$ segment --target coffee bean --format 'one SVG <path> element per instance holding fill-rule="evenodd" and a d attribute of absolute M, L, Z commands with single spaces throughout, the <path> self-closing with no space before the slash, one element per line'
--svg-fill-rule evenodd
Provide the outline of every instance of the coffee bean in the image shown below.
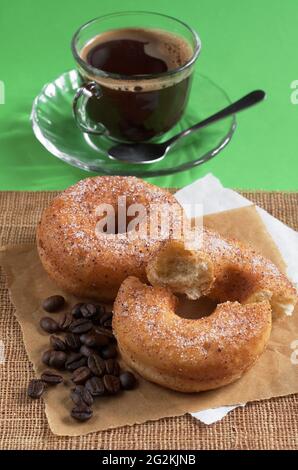
<path fill-rule="evenodd" d="M 98 315 L 102 316 L 103 315 L 105 314 L 107 310 L 106 311 L 106 306 L 104 305 L 99 304 L 98 306 L 97 304 L 97 309 Z"/>
<path fill-rule="evenodd" d="M 93 396 L 99 396 L 103 395 L 105 390 L 103 382 L 99 377 L 92 377 L 86 382 L 85 387 L 91 394 Z"/>
<path fill-rule="evenodd" d="M 122 389 L 126 390 L 130 390 L 134 388 L 137 382 L 135 376 L 130 372 L 126 371 L 126 372 L 121 373 L 119 377 Z"/>
<path fill-rule="evenodd" d="M 105 363 L 98 355 L 94 354 L 88 357 L 88 366 L 94 375 L 100 377 L 104 375 L 105 371 Z"/>
<path fill-rule="evenodd" d="M 75 334 L 71 333 L 67 333 L 64 340 L 67 348 L 73 351 L 78 351 L 81 345 L 81 342 L 79 336 Z"/>
<path fill-rule="evenodd" d="M 80 335 L 80 340 L 81 344 L 87 345 L 86 343 L 88 343 L 88 348 L 89 347 L 93 340 L 94 333 L 92 329 L 90 332 L 84 333 Z"/>
<path fill-rule="evenodd" d="M 110 323 L 109 323 L 112 319 L 112 312 L 106 312 L 105 314 L 101 316 L 100 320 L 100 324 L 104 327 L 106 326 L 106 322 L 108 322 L 108 324 L 112 324 Z"/>
<path fill-rule="evenodd" d="M 56 369 L 64 369 L 67 357 L 64 351 L 55 351 L 53 350 L 50 355 L 49 362 L 49 366 L 50 366 Z"/>
<path fill-rule="evenodd" d="M 43 352 L 42 357 L 42 361 L 45 365 L 49 365 L 50 357 L 53 350 L 45 350 L 47 351 Z"/>
<path fill-rule="evenodd" d="M 73 389 L 71 391 L 70 398 L 71 398 L 75 405 L 80 406 L 80 405 L 84 405 L 91 406 L 93 403 L 93 398 L 90 392 L 82 385 L 78 385 Z"/>
<path fill-rule="evenodd" d="M 71 412 L 71 416 L 75 419 L 82 422 L 88 420 L 92 417 L 92 413 L 93 413 L 91 408 L 85 405 L 81 405 L 73 408 Z"/>
<path fill-rule="evenodd" d="M 112 332 L 109 330 L 105 328 L 101 327 L 98 327 L 94 328 L 95 332 L 102 335 L 107 336 L 110 341 L 115 341 L 115 338 Z"/>
<path fill-rule="evenodd" d="M 41 380 L 46 383 L 50 385 L 55 385 L 63 382 L 63 377 L 53 371 L 49 370 L 45 370 L 41 375 Z"/>
<path fill-rule="evenodd" d="M 96 305 L 97 309 L 97 313 L 96 314 L 92 319 L 93 324 L 96 325 L 100 325 L 101 323 L 101 318 L 106 312 L 105 306 L 101 305 Z"/>
<path fill-rule="evenodd" d="M 39 398 L 40 398 L 44 391 L 45 385 L 43 381 L 38 379 L 33 379 L 29 382 L 27 392 L 28 396 L 34 399 Z"/>
<path fill-rule="evenodd" d="M 40 325 L 43 330 L 49 333 L 54 333 L 58 331 L 59 331 L 59 326 L 58 324 L 53 318 L 49 317 L 42 317 L 40 321 Z"/>
<path fill-rule="evenodd" d="M 115 394 L 119 392 L 120 388 L 120 382 L 119 377 L 117 377 L 113 375 L 106 375 L 103 377 L 103 381 L 105 389 L 109 394 Z"/>
<path fill-rule="evenodd" d="M 63 296 L 59 295 L 53 295 L 43 300 L 42 304 L 42 308 L 46 311 L 51 313 L 55 312 L 59 310 L 64 306 L 65 302 L 65 300 Z"/>
<path fill-rule="evenodd" d="M 103 359 L 108 359 L 115 358 L 117 355 L 117 348 L 113 345 L 109 345 L 103 348 L 102 347 L 100 354 Z"/>
<path fill-rule="evenodd" d="M 67 349 L 66 346 L 65 342 L 60 338 L 54 335 L 53 334 L 50 338 L 50 343 L 53 349 L 59 351 L 64 351 Z"/>
<path fill-rule="evenodd" d="M 85 304 L 83 303 L 78 303 L 74 305 L 71 311 L 72 316 L 77 319 L 81 318 L 82 316 L 81 311 L 81 307 Z"/>
<path fill-rule="evenodd" d="M 59 319 L 58 323 L 61 331 L 67 331 L 69 328 L 73 320 L 73 318 L 70 314 L 64 313 L 60 319 Z"/>
<path fill-rule="evenodd" d="M 97 315 L 96 316 L 92 318 L 92 322 L 94 326 L 100 326 L 100 317 L 101 316 Z"/>
<path fill-rule="evenodd" d="M 72 377 L 71 379 L 73 382 L 74 383 L 78 385 L 84 384 L 91 376 L 92 375 L 91 370 L 87 367 L 84 366 L 77 369 L 72 373 Z"/>
<path fill-rule="evenodd" d="M 89 333 L 82 334 L 80 337 L 81 342 L 87 346 L 90 347 L 96 348 L 100 348 L 108 344 L 109 340 L 107 336 L 105 335 L 93 332 L 87 332 Z"/>
<path fill-rule="evenodd" d="M 65 364 L 66 369 L 70 371 L 73 371 L 81 367 L 86 365 L 87 361 L 87 358 L 80 353 L 71 353 L 68 357 Z"/>
<path fill-rule="evenodd" d="M 92 304 L 84 304 L 81 308 L 81 313 L 84 318 L 94 318 L 97 313 L 97 309 L 96 305 Z"/>
<path fill-rule="evenodd" d="M 82 345 L 80 349 L 80 353 L 87 357 L 87 358 L 91 355 L 95 354 L 95 350 L 85 345 Z"/>
<path fill-rule="evenodd" d="M 112 319 L 108 319 L 110 320 L 106 320 L 103 325 L 104 327 L 111 330 L 112 328 Z"/>
<path fill-rule="evenodd" d="M 106 373 L 109 375 L 119 376 L 120 369 L 119 365 L 117 361 L 113 359 L 109 359 L 105 361 Z"/>
<path fill-rule="evenodd" d="M 79 334 L 85 333 L 89 331 L 93 328 L 92 322 L 89 320 L 84 318 L 80 318 L 78 319 L 73 321 L 69 328 L 70 331 L 74 333 Z"/>

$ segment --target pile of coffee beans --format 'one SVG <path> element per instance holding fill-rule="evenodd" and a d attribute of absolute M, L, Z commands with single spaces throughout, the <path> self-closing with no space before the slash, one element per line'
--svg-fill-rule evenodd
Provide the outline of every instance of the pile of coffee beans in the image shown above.
<path fill-rule="evenodd" d="M 28 387 L 28 397 L 37 398 L 41 397 L 46 387 L 64 383 L 63 377 L 54 370 L 68 371 L 71 375 L 71 380 L 74 386 L 71 390 L 70 397 L 74 404 L 70 415 L 78 421 L 86 421 L 92 417 L 92 404 L 97 397 L 107 395 L 112 396 L 123 390 L 132 390 L 136 385 L 135 376 L 130 372 L 121 370 L 117 358 L 118 351 L 115 338 L 112 332 L 112 312 L 107 312 L 104 306 L 91 303 L 78 303 L 71 308 L 70 313 L 63 313 L 57 320 L 50 316 L 44 316 L 40 321 L 40 328 L 51 335 L 49 339 L 49 348 L 42 353 L 42 363 L 53 369 L 46 369 L 41 375 L 40 379 L 31 380 Z M 44 300 L 42 304 L 44 310 L 51 313 L 61 310 L 65 305 L 65 299 L 59 295 L 54 295 Z"/>

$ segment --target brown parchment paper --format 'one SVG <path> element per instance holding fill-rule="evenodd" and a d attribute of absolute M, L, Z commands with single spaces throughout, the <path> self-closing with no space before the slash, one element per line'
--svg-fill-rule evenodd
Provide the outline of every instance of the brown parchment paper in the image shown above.
<path fill-rule="evenodd" d="M 194 394 L 184 394 L 168 390 L 148 382 L 140 378 L 138 389 L 113 397 L 104 397 L 97 400 L 93 408 L 94 414 L 91 420 L 85 423 L 74 422 L 69 416 L 72 404 L 69 398 L 70 382 L 67 388 L 61 385 L 48 389 L 44 397 L 48 422 L 54 434 L 74 436 L 125 425 L 130 425 L 169 416 L 176 416 L 205 409 L 254 401 L 298 392 L 298 366 L 291 362 L 291 343 L 298 338 L 298 318 L 297 309 L 291 318 L 285 316 L 275 319 L 269 345 L 259 361 L 239 381 L 217 390 Z M 39 328 L 39 321 L 43 313 L 40 305 L 42 298 L 55 293 L 62 293 L 70 304 L 78 300 L 58 289 L 44 271 L 39 260 L 35 246 L 28 245 L 1 248 L 0 261 L 7 274 L 11 298 L 16 308 L 16 316 L 21 326 L 25 345 L 29 358 L 33 364 L 37 376 L 45 369 L 40 360 L 41 354 L 48 346 L 48 336 Z M 250 243 L 284 271 L 285 265 L 272 239 L 253 206 L 207 216 L 203 219 L 206 226 L 217 230 L 224 235 L 231 235 L 239 239 Z"/>

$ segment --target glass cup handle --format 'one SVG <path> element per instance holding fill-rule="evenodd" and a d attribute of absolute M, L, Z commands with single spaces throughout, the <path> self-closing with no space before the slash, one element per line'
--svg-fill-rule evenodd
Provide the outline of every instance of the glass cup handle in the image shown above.
<path fill-rule="evenodd" d="M 73 103 L 73 112 L 76 123 L 82 132 L 90 134 L 101 135 L 105 133 L 106 129 L 104 125 L 100 123 L 96 123 L 89 118 L 87 113 L 86 108 L 88 101 L 92 96 L 97 99 L 101 99 L 102 93 L 100 86 L 95 82 L 88 82 L 87 84 L 80 87 L 77 91 L 74 98 Z"/>

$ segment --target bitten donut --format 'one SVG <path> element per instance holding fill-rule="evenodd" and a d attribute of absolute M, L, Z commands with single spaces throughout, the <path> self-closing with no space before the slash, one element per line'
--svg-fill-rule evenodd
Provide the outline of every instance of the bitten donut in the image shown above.
<path fill-rule="evenodd" d="M 274 313 L 281 313 L 292 314 L 297 300 L 297 291 L 287 278 L 272 262 L 265 258 L 250 247 L 232 239 L 224 238 L 215 232 L 204 229 L 200 251 L 187 248 L 182 241 L 166 241 L 149 261 L 147 267 L 147 277 L 152 285 L 159 285 L 170 288 L 177 293 L 185 293 L 189 298 L 196 299 L 203 295 L 207 295 L 217 302 L 237 301 L 243 304 L 268 300 Z M 201 285 L 203 279 L 198 278 L 196 267 L 192 261 L 194 256 L 204 256 L 210 259 L 213 270 L 213 281 L 210 283 L 210 274 L 202 289 Z"/>
<path fill-rule="evenodd" d="M 98 206 L 102 204 L 112 205 L 117 215 L 119 197 L 125 196 L 127 208 L 133 204 L 142 204 L 148 211 L 151 204 L 159 205 L 178 206 L 177 200 L 167 191 L 152 185 L 134 177 L 115 177 L 97 177 L 85 179 L 72 186 L 57 196 L 43 213 L 37 231 L 37 244 L 39 256 L 45 269 L 52 279 L 62 288 L 71 293 L 80 297 L 89 297 L 105 301 L 114 299 L 123 280 L 130 275 L 136 276 L 142 280 L 146 280 L 145 266 L 160 244 L 160 239 L 147 237 L 129 238 L 126 233 L 100 233 L 95 229 L 100 218 L 97 211 Z"/>
<path fill-rule="evenodd" d="M 227 302 L 220 304 L 210 316 L 197 319 L 180 318 L 175 312 L 177 299 L 167 288 L 147 286 L 135 277 L 129 277 L 122 284 L 114 304 L 113 327 L 121 354 L 126 363 L 146 379 L 171 389 L 183 392 L 197 392 L 220 387 L 238 379 L 247 369 L 251 367 L 263 351 L 268 341 L 271 329 L 271 310 L 269 302 L 265 301 L 243 305 L 237 302 Z"/>
<path fill-rule="evenodd" d="M 114 305 L 113 327 L 121 353 L 126 363 L 148 380 L 172 389 L 184 392 L 196 392 L 217 388 L 237 380 L 246 370 L 250 368 L 262 353 L 269 339 L 271 328 L 271 307 L 276 311 L 292 311 L 297 300 L 297 292 L 287 278 L 274 265 L 251 248 L 236 241 L 226 239 L 214 232 L 203 230 L 200 250 L 194 249 L 181 240 L 166 240 L 147 263 L 147 278 L 153 286 L 146 285 L 134 277 L 127 278 L 121 286 Z M 205 295 L 219 303 L 211 315 L 197 319 L 180 318 L 176 313 L 177 300 L 173 292 L 186 294 L 189 298 L 196 299 Z"/>

